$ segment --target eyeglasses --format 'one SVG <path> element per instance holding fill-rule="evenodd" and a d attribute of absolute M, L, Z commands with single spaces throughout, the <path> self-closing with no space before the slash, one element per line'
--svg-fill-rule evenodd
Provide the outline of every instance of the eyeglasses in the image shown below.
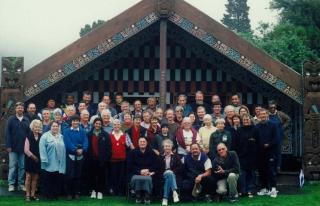
<path fill-rule="evenodd" d="M 217 150 L 219 151 L 217 152 L 223 151 L 227 148 L 221 148 Z"/>

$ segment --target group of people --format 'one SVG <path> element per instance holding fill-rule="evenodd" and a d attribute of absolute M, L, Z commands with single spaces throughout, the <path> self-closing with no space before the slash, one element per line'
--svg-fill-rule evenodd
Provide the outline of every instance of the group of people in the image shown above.
<path fill-rule="evenodd" d="M 39 200 L 38 193 L 50 200 L 55 200 L 61 195 L 66 195 L 67 200 L 79 199 L 81 195 L 88 195 L 92 198 L 103 199 L 103 194 L 135 196 L 136 203 L 149 204 L 152 197 L 162 197 L 162 205 L 166 206 L 171 199 L 175 201 L 205 198 L 209 203 L 213 198 L 217 201 L 226 198 L 233 202 L 241 196 L 253 197 L 254 193 L 277 197 L 276 180 L 277 169 L 281 166 L 281 142 L 290 125 L 290 117 L 277 109 L 276 102 L 270 102 L 267 109 L 256 105 L 252 116 L 247 106 L 242 105 L 238 94 L 232 95 L 230 105 L 223 106 L 218 95 L 213 95 L 211 104 L 204 102 L 204 92 L 198 91 L 195 96 L 195 101 L 189 104 L 186 95 L 182 94 L 178 96 L 176 105 L 165 110 L 158 107 L 156 98 L 149 97 L 145 108 L 140 100 L 134 100 L 132 107 L 119 92 L 115 96 L 115 101 L 113 105 L 110 96 L 104 96 L 98 105 L 92 104 L 90 92 L 85 91 L 80 102 L 76 105 L 74 96 L 68 95 L 64 104 L 57 108 L 55 99 L 49 99 L 45 108 L 38 112 L 35 103 L 28 103 L 25 113 L 25 105 L 21 102 L 15 103 L 15 114 L 8 119 L 6 127 L 6 145 L 9 157 L 8 191 L 25 190 L 25 201 Z M 259 189 L 256 183 L 257 173 L 259 177 Z"/>

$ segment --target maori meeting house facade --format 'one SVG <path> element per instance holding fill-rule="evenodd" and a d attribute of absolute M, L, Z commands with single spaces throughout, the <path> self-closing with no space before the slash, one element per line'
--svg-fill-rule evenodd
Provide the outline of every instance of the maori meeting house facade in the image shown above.
<path fill-rule="evenodd" d="M 319 107 L 319 76 L 313 72 L 319 72 L 319 63 L 309 62 L 305 64 L 305 70 L 311 70 L 307 75 L 302 75 L 266 54 L 196 8 L 182 0 L 143 0 L 106 23 L 100 27 L 74 42 L 27 71 L 23 71 L 23 58 L 3 58 L 1 94 L 1 109 L 0 142 L 3 150 L 4 144 L 3 128 L 8 115 L 12 114 L 15 101 L 33 102 L 42 106 L 49 97 L 62 101 L 67 93 L 73 93 L 78 100 L 84 90 L 90 90 L 93 94 L 93 100 L 96 104 L 104 94 L 112 94 L 116 92 L 122 92 L 125 98 L 130 101 L 137 98 L 144 99 L 151 96 L 157 96 L 161 107 L 166 107 L 175 103 L 178 95 L 182 93 L 187 94 L 191 102 L 194 98 L 195 92 L 199 90 L 203 91 L 209 100 L 211 94 L 218 94 L 221 98 L 223 106 L 228 103 L 232 93 L 239 93 L 243 103 L 251 107 L 256 104 L 266 105 L 270 99 L 276 100 L 283 111 L 287 113 L 292 119 L 291 132 L 288 139 L 284 140 L 282 151 L 289 168 L 291 163 L 301 165 L 305 168 L 308 176 L 314 179 L 320 178 L 320 159 L 319 114 L 315 113 L 309 115 L 310 107 L 315 106 Z M 0 157 L 5 159 L 5 154 Z M 314 82 L 318 86 L 313 87 Z"/>

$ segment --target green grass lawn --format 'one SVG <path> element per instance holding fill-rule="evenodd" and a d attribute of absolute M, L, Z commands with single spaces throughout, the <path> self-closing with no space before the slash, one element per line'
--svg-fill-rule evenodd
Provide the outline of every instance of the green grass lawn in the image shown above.
<path fill-rule="evenodd" d="M 320 206 L 320 184 L 314 184 L 312 185 L 307 185 L 301 190 L 299 194 L 293 195 L 278 195 L 278 197 L 274 199 L 269 197 L 258 197 L 256 196 L 252 199 L 242 198 L 237 202 L 233 205 L 242 206 Z M 79 201 L 72 201 L 70 202 L 63 200 L 56 201 L 52 202 L 44 201 L 25 203 L 24 198 L 15 196 L 13 197 L 0 197 L 0 206 L 16 206 L 20 205 L 41 206 L 65 205 L 70 206 L 110 206 L 136 205 L 135 203 L 126 201 L 126 199 L 124 198 L 106 197 L 102 200 L 94 200 L 87 198 L 83 198 Z M 208 204 L 200 202 L 196 202 L 192 203 L 180 203 L 175 205 L 198 205 L 196 206 L 214 205 L 218 203 L 215 203 Z M 232 205 L 228 202 L 223 202 L 218 204 L 222 206 L 227 205 Z M 160 201 L 154 203 L 151 205 L 161 205 Z"/>

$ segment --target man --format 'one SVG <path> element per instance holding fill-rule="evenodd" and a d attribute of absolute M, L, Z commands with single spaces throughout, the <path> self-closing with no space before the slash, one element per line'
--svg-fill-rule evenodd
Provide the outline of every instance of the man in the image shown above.
<path fill-rule="evenodd" d="M 24 104 L 21 102 L 17 102 L 15 105 L 15 115 L 11 116 L 7 122 L 5 134 L 6 142 L 6 149 L 9 154 L 9 159 L 8 188 L 9 192 L 15 191 L 16 179 L 18 179 L 18 190 L 22 190 L 25 191 L 24 180 L 24 157 L 25 159 L 24 152 L 24 148 L 25 138 L 29 135 L 30 131 L 29 127 L 30 123 L 28 119 L 23 115 L 24 111 Z M 18 178 L 16 176 L 18 173 Z"/>
<path fill-rule="evenodd" d="M 66 175 L 67 180 L 66 185 L 67 200 L 72 200 L 72 198 L 77 200 L 80 198 L 81 184 L 81 176 L 83 161 L 84 154 L 88 148 L 88 139 L 85 131 L 79 127 L 80 116 L 76 115 L 70 117 L 71 123 L 71 128 L 66 129 L 63 134 L 66 151 L 67 154 Z"/>
<path fill-rule="evenodd" d="M 220 142 L 217 146 L 217 153 L 218 153 L 217 157 L 213 160 L 213 164 L 214 176 L 217 181 L 217 188 L 216 192 L 220 195 L 224 195 L 227 194 L 227 187 L 229 190 L 229 198 L 230 202 L 235 202 L 237 197 L 238 197 L 237 186 L 237 182 L 239 177 L 240 171 L 240 166 L 238 157 L 236 153 L 237 152 L 231 151 L 229 152 L 225 144 Z"/>
<path fill-rule="evenodd" d="M 66 96 L 66 100 L 65 104 L 62 104 L 61 106 L 61 110 L 62 108 L 65 114 L 67 112 L 65 111 L 67 106 L 72 106 L 76 107 L 75 103 L 75 99 L 73 95 L 69 94 Z"/>
<path fill-rule="evenodd" d="M 194 101 L 191 105 L 193 112 L 195 112 L 196 114 L 198 106 L 203 106 L 208 113 L 209 113 L 210 115 L 211 111 L 210 105 L 205 102 L 204 101 L 204 93 L 201 91 L 197 91 L 195 95 L 195 103 Z"/>
<path fill-rule="evenodd" d="M 135 100 L 134 103 L 134 109 L 131 114 L 132 114 L 132 116 L 138 115 L 142 116 L 143 112 L 142 106 L 142 102 L 139 100 Z"/>
<path fill-rule="evenodd" d="M 88 111 L 87 110 L 83 110 L 80 115 L 80 126 L 84 131 L 85 129 L 86 134 L 88 134 L 91 130 L 93 126 L 89 121 L 89 115 L 90 115 Z"/>
<path fill-rule="evenodd" d="M 222 105 L 220 101 L 215 101 L 217 102 L 213 102 L 213 112 L 211 116 L 212 116 L 212 118 L 213 124 L 218 118 L 222 118 L 224 119 L 225 117 L 223 113 L 222 115 Z"/>
<path fill-rule="evenodd" d="M 97 113 L 90 118 L 90 123 L 93 124 L 93 123 L 96 118 L 101 118 L 101 112 L 106 109 L 107 105 L 103 102 L 101 102 L 98 104 L 98 108 Z"/>
<path fill-rule="evenodd" d="M 277 129 L 275 124 L 268 120 L 268 113 L 266 109 L 262 109 L 259 116 L 260 122 L 256 125 L 257 137 L 259 144 L 259 155 L 258 159 L 259 165 L 259 172 L 261 184 L 262 189 L 258 193 L 258 195 L 269 195 L 274 198 L 278 197 L 277 196 L 276 183 L 276 161 L 278 145 L 279 143 L 277 137 Z M 268 190 L 271 189 L 271 191 Z"/>
<path fill-rule="evenodd" d="M 197 109 L 197 113 L 195 125 L 195 129 L 198 131 L 200 128 L 201 127 L 203 126 L 203 119 L 206 114 L 206 112 L 205 107 L 201 106 L 200 105 Z"/>
<path fill-rule="evenodd" d="M 146 110 L 149 110 L 153 113 L 155 113 L 157 106 L 157 101 L 155 97 L 149 97 L 147 100 L 147 106 Z"/>
<path fill-rule="evenodd" d="M 125 133 L 128 129 L 132 127 L 133 123 L 133 121 L 132 117 L 130 113 L 125 113 L 123 116 L 123 123 L 121 124 L 121 128 L 122 132 L 124 132 Z"/>
<path fill-rule="evenodd" d="M 232 127 L 233 123 L 232 120 L 233 116 L 237 113 L 235 113 L 235 109 L 233 105 L 227 105 L 224 110 L 225 116 L 226 116 L 225 129 L 230 132 L 232 132 Z"/>
<path fill-rule="evenodd" d="M 121 93 L 116 93 L 115 98 L 115 104 L 116 102 L 115 108 L 117 112 L 117 114 L 121 113 L 121 105 L 123 101 L 123 94 Z"/>
<path fill-rule="evenodd" d="M 111 100 L 109 95 L 104 95 L 101 102 L 104 102 L 106 105 L 106 109 L 109 109 L 111 113 L 112 116 L 115 116 L 117 113 L 116 109 L 111 106 Z"/>
<path fill-rule="evenodd" d="M 216 94 L 214 94 L 213 96 L 212 94 L 211 101 L 213 105 L 215 102 L 221 102 L 221 101 L 220 97 Z"/>
<path fill-rule="evenodd" d="M 83 110 L 87 110 L 88 112 L 86 104 L 82 101 L 80 102 L 79 102 L 77 110 L 77 114 L 79 114 L 80 115 Z M 90 118 L 90 114 L 89 112 L 89 116 Z"/>
<path fill-rule="evenodd" d="M 125 101 L 124 100 L 121 104 L 121 112 L 117 114 L 117 115 L 112 118 L 117 119 L 119 119 L 122 124 L 124 121 L 124 116 L 126 113 L 130 113 L 128 114 L 132 113 L 130 111 L 130 106 L 129 102 Z"/>
<path fill-rule="evenodd" d="M 141 126 L 142 117 L 139 115 L 135 115 L 133 119 L 133 126 L 126 131 L 126 132 L 129 136 L 135 148 L 139 147 L 138 146 L 138 139 L 141 137 L 146 137 L 147 133 L 147 129 Z"/>
<path fill-rule="evenodd" d="M 111 133 L 113 129 L 113 125 L 111 119 L 111 112 L 107 109 L 106 109 L 101 112 L 102 124 L 102 129 L 109 134 Z"/>
<path fill-rule="evenodd" d="M 187 103 L 187 96 L 183 94 L 180 94 L 178 97 L 178 102 L 177 102 L 178 104 L 176 105 L 183 107 L 183 116 L 185 117 L 189 116 L 189 115 L 192 111 L 192 107 L 188 104 Z"/>
<path fill-rule="evenodd" d="M 234 108 L 235 113 L 238 114 L 239 114 L 239 111 L 241 106 L 241 102 L 239 94 L 233 94 L 231 97 L 231 101 L 232 105 Z"/>
<path fill-rule="evenodd" d="M 53 112 L 56 108 L 56 101 L 52 98 L 50 98 L 47 100 L 46 109 L 49 110 L 50 114 L 50 121 L 53 121 L 54 120 L 54 116 Z"/>
<path fill-rule="evenodd" d="M 211 203 L 211 196 L 214 186 L 214 181 L 211 176 L 212 172 L 212 165 L 211 161 L 206 154 L 201 152 L 200 144 L 194 143 L 190 147 L 190 153 L 185 156 L 184 160 L 186 179 L 183 180 L 183 184 L 182 188 L 184 195 L 189 196 L 192 194 L 193 197 L 197 197 L 202 191 L 205 196 L 207 201 Z"/>
<path fill-rule="evenodd" d="M 91 116 L 95 115 L 96 111 L 96 106 L 95 108 L 94 104 L 91 103 L 92 99 L 92 96 L 90 92 L 88 91 L 84 91 L 83 94 L 82 98 L 82 102 L 84 102 L 86 106 L 88 111 L 89 111 L 90 116 Z"/>
<path fill-rule="evenodd" d="M 255 116 L 253 117 L 253 121 L 254 125 L 258 124 L 260 122 L 259 115 L 262 108 L 262 106 L 260 105 L 255 105 L 254 108 L 254 112 Z"/>
<path fill-rule="evenodd" d="M 275 101 L 270 101 L 269 104 L 269 120 L 274 123 L 275 123 L 277 127 L 278 141 L 279 141 L 277 155 L 277 170 L 280 171 L 281 164 L 282 160 L 281 156 L 282 150 L 282 144 L 283 140 L 288 141 L 289 139 L 290 129 L 291 119 L 288 115 L 281 111 L 277 110 L 277 105 Z"/>
<path fill-rule="evenodd" d="M 171 109 L 167 109 L 165 113 L 165 119 L 161 122 L 163 123 L 167 123 L 168 125 L 170 135 L 174 137 L 179 127 L 180 129 L 180 125 L 174 121 L 174 111 Z"/>
<path fill-rule="evenodd" d="M 36 106 L 35 104 L 31 102 L 32 103 L 29 103 L 27 107 L 27 111 L 25 115 L 26 119 L 27 117 L 30 123 L 31 122 L 36 119 L 40 120 L 40 119 L 36 112 Z"/>

